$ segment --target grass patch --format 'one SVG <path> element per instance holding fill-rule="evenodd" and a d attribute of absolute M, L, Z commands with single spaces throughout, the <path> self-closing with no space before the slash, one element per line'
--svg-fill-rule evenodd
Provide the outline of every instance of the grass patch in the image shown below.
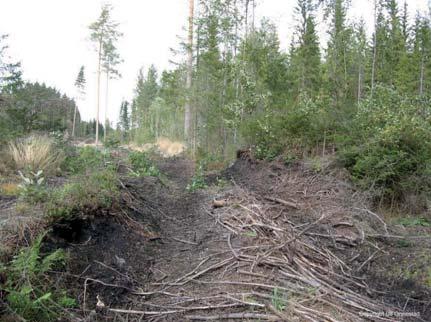
<path fill-rule="evenodd" d="M 423 227 L 431 227 L 431 222 L 427 219 L 422 217 L 416 218 L 418 217 L 407 217 L 399 219 L 398 223 L 406 227 L 420 226 Z"/>
<path fill-rule="evenodd" d="M 283 294 L 282 293 L 278 288 L 274 288 L 273 293 L 271 299 L 272 304 L 277 311 L 284 311 L 286 307 L 286 299 L 285 299 Z"/>
<path fill-rule="evenodd" d="M 0 192 L 2 195 L 9 196 L 18 196 L 20 191 L 20 188 L 18 184 L 14 183 L 5 183 L 0 185 Z"/>

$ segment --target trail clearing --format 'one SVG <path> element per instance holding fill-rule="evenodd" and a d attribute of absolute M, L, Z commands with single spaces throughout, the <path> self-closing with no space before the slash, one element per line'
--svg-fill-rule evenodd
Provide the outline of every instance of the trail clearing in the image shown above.
<path fill-rule="evenodd" d="M 48 251 L 62 246 L 70 252 L 71 260 L 66 272 L 58 272 L 60 283 L 66 283 L 80 301 L 81 311 L 76 314 L 86 321 L 230 321 L 429 321 L 431 314 L 428 304 L 430 290 L 391 272 L 391 263 L 398 264 L 409 254 L 396 244 L 399 239 L 418 241 L 396 227 L 389 227 L 381 217 L 368 209 L 362 196 L 343 180 L 343 172 L 329 167 L 319 173 L 303 163 L 287 167 L 278 163 L 262 163 L 242 158 L 218 176 L 207 177 L 209 188 L 189 193 L 186 188 L 194 172 L 194 163 L 184 158 L 160 159 L 158 166 L 168 179 L 163 181 L 150 177 L 121 179 L 122 193 L 121 203 L 117 209 L 105 210 L 74 222 L 64 222 L 55 226 L 45 245 Z M 412 251 L 419 252 L 430 246 L 430 239 L 423 238 Z"/>

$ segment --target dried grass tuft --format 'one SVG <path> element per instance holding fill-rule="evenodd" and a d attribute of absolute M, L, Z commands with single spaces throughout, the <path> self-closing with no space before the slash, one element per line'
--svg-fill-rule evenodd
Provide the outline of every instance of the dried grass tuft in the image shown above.
<path fill-rule="evenodd" d="M 8 153 L 12 161 L 11 163 L 13 170 L 28 171 L 37 171 L 42 170 L 45 175 L 55 173 L 64 158 L 64 154 L 56 148 L 53 139 L 42 135 L 32 135 L 32 136 L 9 143 L 8 148 Z"/>

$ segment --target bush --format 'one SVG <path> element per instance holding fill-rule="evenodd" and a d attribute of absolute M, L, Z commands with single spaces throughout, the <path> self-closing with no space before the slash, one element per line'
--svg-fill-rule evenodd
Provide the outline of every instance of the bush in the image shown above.
<path fill-rule="evenodd" d="M 384 87 L 377 87 L 373 98 L 365 101 L 360 106 L 352 124 L 351 140 L 345 142 L 340 154 L 340 159 L 350 172 L 360 187 L 367 189 L 372 188 L 376 196 L 388 200 L 402 200 L 406 194 L 414 194 L 429 193 L 431 189 L 431 143 L 429 139 L 431 135 L 431 115 L 430 102 L 425 102 L 403 96 L 390 88 Z"/>
<path fill-rule="evenodd" d="M 202 189 L 207 187 L 205 180 L 205 174 L 204 176 L 205 168 L 205 161 L 200 161 L 194 175 L 192 178 L 191 182 L 187 185 L 186 190 L 190 192 L 193 192 L 199 189 Z"/>
<path fill-rule="evenodd" d="M 54 268 L 63 266 L 65 261 L 65 254 L 63 250 L 58 250 L 46 256 L 41 256 L 40 251 L 43 234 L 36 239 L 32 246 L 22 249 L 7 266 L 0 269 L 7 278 L 3 287 L 6 292 L 6 299 L 9 306 L 21 319 L 32 321 L 51 321 L 58 320 L 63 309 L 67 307 L 72 307 L 76 305 L 75 300 L 66 296 L 64 291 L 53 289 L 50 284 L 46 273 Z"/>
<path fill-rule="evenodd" d="M 105 153 L 98 149 L 90 146 L 87 146 L 82 148 L 78 148 L 66 157 L 65 161 L 62 166 L 64 170 L 73 174 L 81 174 L 87 171 L 94 171 L 98 169 L 101 169 L 108 165 L 112 162 L 109 153 Z"/>
<path fill-rule="evenodd" d="M 109 136 L 103 143 L 105 147 L 110 148 L 118 148 L 120 146 L 121 142 L 119 138 L 111 136 Z"/>
<path fill-rule="evenodd" d="M 140 177 L 143 176 L 153 176 L 157 177 L 161 175 L 159 170 L 150 159 L 147 153 L 141 152 L 131 152 L 129 155 L 129 161 L 132 167 L 132 175 Z"/>
<path fill-rule="evenodd" d="M 44 206 L 46 214 L 53 219 L 69 217 L 85 212 L 93 212 L 103 208 L 111 208 L 114 202 L 118 199 L 119 193 L 117 182 L 117 176 L 114 170 L 110 168 L 94 172 L 89 175 L 78 176 L 71 179 L 71 182 L 64 185 L 61 189 L 53 190 L 47 202 Z"/>
<path fill-rule="evenodd" d="M 305 95 L 301 95 L 297 104 L 289 107 L 282 111 L 268 110 L 248 120 L 242 129 L 242 133 L 248 143 L 255 146 L 255 154 L 258 159 L 272 160 L 286 151 L 295 151 L 303 152 L 323 142 L 325 132 L 327 135 L 327 143 L 331 140 L 332 134 L 339 125 L 340 122 L 331 121 L 335 115 L 330 115 L 327 109 L 327 105 L 323 99 L 318 102 L 310 99 Z"/>
<path fill-rule="evenodd" d="M 47 175 L 55 173 L 59 167 L 64 158 L 63 152 L 55 147 L 55 141 L 47 136 L 38 135 L 34 135 L 29 137 L 10 142 L 8 146 L 8 154 L 12 162 L 11 163 L 12 169 L 16 171 L 19 170 L 25 173 L 34 172 L 41 170 Z"/>

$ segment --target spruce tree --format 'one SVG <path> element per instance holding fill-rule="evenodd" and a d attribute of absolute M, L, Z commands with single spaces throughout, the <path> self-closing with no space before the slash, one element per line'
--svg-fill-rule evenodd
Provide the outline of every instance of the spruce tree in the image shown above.
<path fill-rule="evenodd" d="M 77 101 L 79 101 L 84 98 L 85 92 L 85 87 L 86 83 L 85 74 L 85 67 L 81 66 L 74 84 L 77 91 Z M 75 137 L 76 122 L 77 112 L 77 105 L 75 102 L 75 104 L 72 129 L 72 137 Z"/>
<path fill-rule="evenodd" d="M 296 95 L 302 94 L 306 94 L 313 97 L 316 96 L 320 89 L 321 83 L 321 60 L 319 42 L 317 32 L 314 11 L 315 13 L 315 3 L 311 0 L 298 0 L 295 10 L 296 14 L 298 17 L 298 25 L 296 29 L 297 37 L 295 45 L 291 48 L 290 59 L 291 72 L 295 75 L 294 87 L 296 90 Z"/>

